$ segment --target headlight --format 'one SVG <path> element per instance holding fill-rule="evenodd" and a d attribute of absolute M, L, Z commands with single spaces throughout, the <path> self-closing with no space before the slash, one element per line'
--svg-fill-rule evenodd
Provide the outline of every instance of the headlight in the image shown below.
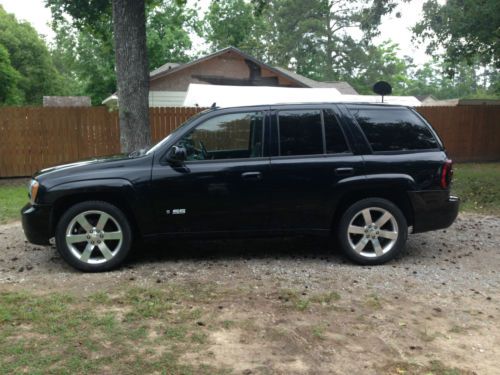
<path fill-rule="evenodd" d="M 34 179 L 32 179 L 30 183 L 29 190 L 29 196 L 31 204 L 33 204 L 35 203 L 39 187 L 39 182 Z"/>

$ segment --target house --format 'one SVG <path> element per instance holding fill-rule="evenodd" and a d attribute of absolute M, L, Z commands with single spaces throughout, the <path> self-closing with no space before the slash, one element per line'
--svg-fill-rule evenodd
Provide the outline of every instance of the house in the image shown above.
<path fill-rule="evenodd" d="M 415 95 L 416 98 L 421 102 L 423 106 L 430 105 L 438 100 L 439 99 L 435 98 L 432 94 L 428 94 L 424 95 Z"/>
<path fill-rule="evenodd" d="M 91 107 L 91 98 L 88 96 L 43 96 L 43 107 Z"/>
<path fill-rule="evenodd" d="M 149 97 L 150 107 L 182 106 L 190 84 L 201 84 L 235 86 L 264 86 L 298 88 L 335 88 L 342 94 L 356 95 L 358 93 L 346 82 L 319 82 L 305 77 L 286 69 L 271 66 L 253 57 L 234 47 L 229 47 L 188 63 L 182 64 L 168 62 L 150 73 L 150 90 Z M 102 101 L 109 106 L 116 106 L 118 98 L 115 94 Z"/>

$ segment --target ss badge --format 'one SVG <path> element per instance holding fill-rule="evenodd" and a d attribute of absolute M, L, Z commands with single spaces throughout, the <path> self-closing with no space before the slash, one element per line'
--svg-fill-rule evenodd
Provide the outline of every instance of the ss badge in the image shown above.
<path fill-rule="evenodd" d="M 184 208 L 180 208 L 178 209 L 166 210 L 166 214 L 168 215 L 172 214 L 173 215 L 182 215 L 186 214 L 186 209 Z"/>

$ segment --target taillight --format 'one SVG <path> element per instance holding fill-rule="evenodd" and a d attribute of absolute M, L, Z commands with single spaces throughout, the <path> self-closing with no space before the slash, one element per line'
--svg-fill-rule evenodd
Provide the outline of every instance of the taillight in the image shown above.
<path fill-rule="evenodd" d="M 447 159 L 444 164 L 441 171 L 441 177 L 440 182 L 441 188 L 445 189 L 449 188 L 450 185 L 452 180 L 453 174 L 453 164 L 452 160 Z"/>

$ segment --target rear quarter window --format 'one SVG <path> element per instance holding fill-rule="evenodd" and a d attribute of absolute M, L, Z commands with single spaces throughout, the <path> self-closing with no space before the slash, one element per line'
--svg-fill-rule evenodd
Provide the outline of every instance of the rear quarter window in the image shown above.
<path fill-rule="evenodd" d="M 351 112 L 363 131 L 374 152 L 405 151 L 439 149 L 439 143 L 428 126 L 415 114 L 411 110 L 404 108 L 348 108 Z"/>

